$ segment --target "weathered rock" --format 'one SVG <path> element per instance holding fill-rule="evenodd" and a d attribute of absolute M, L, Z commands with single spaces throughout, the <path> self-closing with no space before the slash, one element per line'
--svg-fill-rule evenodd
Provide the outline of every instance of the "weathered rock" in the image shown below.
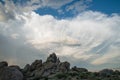
<path fill-rule="evenodd" d="M 7 67 L 8 65 L 9 64 L 5 61 L 1 61 L 3 62 L 0 62 L 0 68 Z"/>
<path fill-rule="evenodd" d="M 43 63 L 43 64 L 40 71 L 39 69 L 38 72 L 39 70 L 39 76 L 44 76 L 45 77 L 50 75 L 51 74 L 56 72 L 57 68 L 57 64 L 52 62 L 47 62 Z M 36 74 L 38 75 L 37 72 Z"/>
<path fill-rule="evenodd" d="M 48 62 L 43 64 L 44 69 L 51 69 L 55 67 L 57 67 L 57 65 L 56 64 L 51 62 Z"/>
<path fill-rule="evenodd" d="M 36 79 L 41 78 L 43 73 L 44 73 L 44 69 L 40 70 L 35 70 L 34 75 L 34 79 Z"/>
<path fill-rule="evenodd" d="M 115 72 L 113 70 L 109 69 L 104 69 L 100 71 L 99 72 L 100 76 L 108 76 L 113 74 Z"/>
<path fill-rule="evenodd" d="M 45 62 L 42 63 L 42 60 L 35 60 L 31 65 L 27 64 L 23 69 L 20 69 L 20 67 L 16 65 L 8 66 L 7 62 L 3 61 L 4 62 L 0 62 L 0 80 L 120 80 L 120 71 L 115 71 L 108 69 L 101 70 L 100 72 L 88 72 L 88 70 L 84 68 L 80 68 L 76 67 L 76 66 L 71 69 L 70 68 L 70 63 L 68 62 L 60 62 L 59 57 L 58 59 L 55 53 L 54 53 L 50 55 Z M 22 74 L 21 72 L 22 70 Z"/>
<path fill-rule="evenodd" d="M 73 71 L 82 72 L 88 72 L 88 70 L 84 68 L 77 68 L 75 65 L 72 69 Z"/>
<path fill-rule="evenodd" d="M 116 75 L 120 75 L 120 71 L 119 70 L 115 70 L 114 73 Z"/>
<path fill-rule="evenodd" d="M 19 66 L 15 65 L 10 65 L 9 67 L 15 68 L 19 70 L 20 72 L 21 70 L 21 68 Z"/>
<path fill-rule="evenodd" d="M 68 62 L 63 62 L 61 63 L 60 63 L 59 67 L 59 71 L 62 72 L 66 72 L 70 70 L 70 63 Z"/>
<path fill-rule="evenodd" d="M 23 80 L 23 75 L 17 68 L 13 67 L 4 67 L 0 72 L 0 80 Z"/>
<path fill-rule="evenodd" d="M 22 71 L 23 73 L 27 73 L 26 72 L 30 71 L 30 65 L 28 64 L 26 64 Z"/>
<path fill-rule="evenodd" d="M 51 55 L 48 57 L 46 62 L 51 62 L 56 63 L 57 59 L 57 57 L 55 53 L 51 53 L 53 54 L 49 54 Z"/>
<path fill-rule="evenodd" d="M 31 65 L 31 71 L 32 71 L 41 67 L 42 65 L 42 60 L 35 60 Z"/>

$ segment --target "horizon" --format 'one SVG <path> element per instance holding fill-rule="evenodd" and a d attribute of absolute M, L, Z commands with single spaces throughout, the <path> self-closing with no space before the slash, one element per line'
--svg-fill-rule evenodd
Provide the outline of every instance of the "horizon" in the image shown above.
<path fill-rule="evenodd" d="M 25 0 L 27 1 L 19 0 L 0 0 L 0 61 L 6 61 L 11 65 L 18 65 L 22 67 L 25 66 L 26 63 L 31 64 L 34 60 L 39 59 L 46 60 L 47 56 L 52 53 L 55 52 L 58 57 L 59 57 L 61 61 L 69 61 L 72 66 L 76 66 L 86 68 L 91 71 L 101 70 L 107 68 L 113 69 L 116 68 L 120 68 L 120 5 L 120 1 L 118 0 L 64 0 Z"/>

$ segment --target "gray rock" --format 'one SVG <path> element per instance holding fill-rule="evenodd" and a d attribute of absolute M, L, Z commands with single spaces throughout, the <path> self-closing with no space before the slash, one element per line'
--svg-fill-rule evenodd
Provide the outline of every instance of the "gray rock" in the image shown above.
<path fill-rule="evenodd" d="M 51 55 L 48 57 L 46 62 L 51 62 L 56 63 L 57 61 L 57 57 L 55 53 L 51 53 L 53 54 L 49 54 Z"/>
<path fill-rule="evenodd" d="M 103 77 L 111 75 L 115 72 L 114 71 L 110 69 L 104 69 L 100 71 L 99 72 L 100 76 L 104 76 Z"/>
<path fill-rule="evenodd" d="M 33 79 L 40 79 L 41 78 L 44 71 L 44 69 L 40 70 L 35 70 L 34 73 Z"/>
<path fill-rule="evenodd" d="M 42 60 L 35 60 L 31 65 L 31 71 L 32 71 L 36 69 L 41 68 L 42 64 Z"/>
<path fill-rule="evenodd" d="M 3 62 L 0 62 L 0 68 L 7 67 L 8 65 L 9 64 L 5 61 L 1 61 Z"/>
<path fill-rule="evenodd" d="M 23 75 L 17 68 L 13 67 L 4 67 L 0 72 L 0 80 L 23 80 Z"/>
<path fill-rule="evenodd" d="M 30 71 L 30 65 L 29 64 L 25 64 L 27 65 L 23 68 L 22 72 L 25 73 L 29 71 Z"/>
<path fill-rule="evenodd" d="M 60 62 L 59 57 L 58 59 L 55 53 L 54 53 L 50 55 L 45 62 L 42 63 L 42 60 L 35 60 L 31 65 L 27 64 L 23 69 L 20 69 L 20 67 L 16 65 L 8 66 L 8 63 L 4 61 L 2 62 L 0 62 L 0 80 L 120 80 L 120 71 L 115 71 L 108 69 L 101 70 L 100 72 L 88 72 L 88 70 L 84 68 L 80 68 L 76 67 L 76 66 L 71 69 L 70 68 L 70 63 L 68 62 Z"/>
<path fill-rule="evenodd" d="M 72 69 L 73 71 L 82 72 L 88 72 L 88 70 L 84 68 L 77 68 L 75 65 Z"/>
<path fill-rule="evenodd" d="M 64 62 L 60 63 L 59 67 L 59 71 L 62 72 L 66 72 L 70 70 L 70 63 L 66 61 L 67 62 Z"/>
<path fill-rule="evenodd" d="M 16 65 L 10 65 L 9 67 L 15 68 L 19 70 L 20 71 L 21 71 L 20 67 Z"/>
<path fill-rule="evenodd" d="M 38 75 L 41 76 L 45 77 L 50 75 L 51 74 L 56 72 L 57 68 L 57 67 L 56 63 L 50 62 L 47 62 L 43 63 L 43 64 L 40 70 L 36 70 L 37 73 L 34 74 L 37 74 L 38 77 Z"/>

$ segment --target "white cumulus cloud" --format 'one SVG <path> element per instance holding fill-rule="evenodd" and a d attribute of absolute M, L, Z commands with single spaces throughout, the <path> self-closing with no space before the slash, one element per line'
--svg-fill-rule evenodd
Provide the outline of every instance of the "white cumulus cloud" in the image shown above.
<path fill-rule="evenodd" d="M 119 62 L 118 56 L 120 56 L 120 27 L 119 28 L 120 22 L 120 15 L 118 14 L 113 14 L 109 16 L 100 12 L 88 11 L 81 12 L 80 14 L 73 18 L 61 19 L 57 19 L 51 15 L 40 15 L 31 10 L 25 11 L 21 9 L 19 8 L 21 7 L 15 7 L 15 11 L 14 8 L 11 13 L 11 7 L 10 9 L 4 5 L 0 4 L 1 8 L 0 9 L 0 43 L 2 43 L 2 45 L 0 45 L 0 54 L 3 56 L 2 58 L 11 60 L 11 63 L 15 61 L 10 59 L 14 57 L 20 56 L 25 58 L 23 60 L 27 59 L 26 61 L 30 60 L 34 58 L 38 57 L 39 54 L 43 54 L 47 55 L 47 54 L 52 52 L 56 52 L 58 56 L 65 57 L 63 56 L 69 57 L 68 62 L 71 58 L 77 61 L 81 61 L 86 62 L 92 65 L 99 65 L 107 63 L 109 63 L 109 61 L 114 62 L 110 64 L 114 66 L 115 66 L 113 63 Z M 20 9 L 20 12 L 16 12 L 17 8 Z M 33 58 L 28 58 L 31 56 Z M 7 12 L 4 11 L 7 9 Z M 7 58 L 3 57 L 7 56 Z M 16 58 L 14 59 L 18 59 L 20 58 Z M 22 63 L 23 61 L 19 62 Z M 15 60 L 18 61 L 20 60 Z"/>

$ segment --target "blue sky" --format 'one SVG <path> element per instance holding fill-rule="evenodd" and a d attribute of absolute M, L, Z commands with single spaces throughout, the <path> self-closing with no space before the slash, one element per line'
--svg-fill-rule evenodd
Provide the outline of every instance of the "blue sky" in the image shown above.
<path fill-rule="evenodd" d="M 93 1 L 90 8 L 89 9 L 96 11 L 98 11 L 108 14 L 116 13 L 120 13 L 120 0 L 93 0 Z"/>
<path fill-rule="evenodd" d="M 4 60 L 9 62 L 9 64 L 16 64 L 21 66 L 22 67 L 27 63 L 31 64 L 30 63 L 32 62 L 36 59 L 41 59 L 45 60 L 48 55 L 53 52 L 54 52 L 59 56 L 62 61 L 67 61 L 71 62 L 72 67 L 74 65 L 87 68 L 90 70 L 99 70 L 105 68 L 118 68 L 120 64 L 120 25 L 120 0 L 25 0 L 27 1 L 21 0 L 0 0 L 0 55 L 0 61 Z"/>
<path fill-rule="evenodd" d="M 119 4 L 120 6 L 120 1 L 118 0 L 93 0 L 93 1 L 86 4 L 86 5 L 89 7 L 85 9 L 88 10 L 98 11 L 106 14 L 110 14 L 108 15 L 115 13 L 120 13 L 120 8 Z M 59 8 L 62 10 L 63 10 L 64 13 L 63 14 L 58 12 L 58 9 L 54 9 L 49 7 L 40 8 L 34 11 L 41 15 L 49 14 L 54 16 L 58 18 L 62 18 L 71 17 L 75 16 L 81 12 L 79 12 L 74 14 L 73 11 L 74 10 L 68 11 L 65 10 L 65 9 L 67 5 L 72 5 L 74 3 L 79 1 L 80 0 L 75 0 L 71 2 L 66 4 Z"/>
<path fill-rule="evenodd" d="M 118 0 L 88 0 L 88 1 L 86 0 L 82 2 L 84 2 L 84 3 L 87 7 L 83 10 L 82 11 L 87 10 L 98 11 L 106 14 L 110 14 L 108 15 L 115 13 L 120 13 L 120 8 L 119 4 L 120 6 L 120 1 Z M 72 0 L 68 2 L 69 3 L 64 4 L 58 8 L 57 9 L 50 6 L 46 6 L 38 8 L 34 10 L 35 12 L 41 15 L 45 15 L 47 14 L 52 15 L 57 18 L 61 19 L 62 18 L 73 17 L 80 13 L 81 11 L 79 11 L 75 13 L 74 12 L 73 13 L 74 9 L 73 10 L 71 9 L 70 11 L 66 11 L 66 10 L 65 8 L 70 5 L 73 5 L 75 3 L 79 3 L 80 0 L 74 0 L 72 1 Z M 22 1 L 24 0 L 13 0 L 13 1 L 16 5 L 19 4 L 23 6 L 27 4 L 26 3 L 30 1 L 31 0 Z M 0 0 L 2 1 L 0 2 L 4 4 L 4 0 Z M 59 11 L 61 10 L 62 12 L 60 13 Z M 35 5 L 37 4 L 32 4 Z"/>

